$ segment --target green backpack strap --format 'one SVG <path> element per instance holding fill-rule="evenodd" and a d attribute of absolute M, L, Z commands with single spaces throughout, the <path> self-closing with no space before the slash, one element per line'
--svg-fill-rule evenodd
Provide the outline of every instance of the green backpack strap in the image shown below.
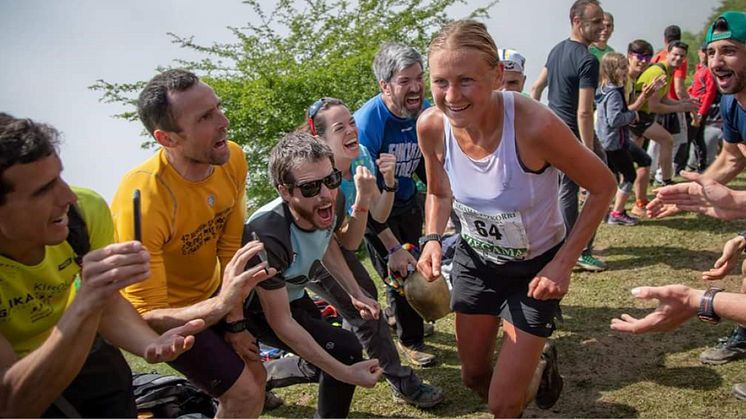
<path fill-rule="evenodd" d="M 85 222 L 79 209 L 74 204 L 69 206 L 68 214 L 68 226 L 69 232 L 66 240 L 72 248 L 75 254 L 75 262 L 80 266 L 82 266 L 82 259 L 90 250 L 90 240 Z"/>

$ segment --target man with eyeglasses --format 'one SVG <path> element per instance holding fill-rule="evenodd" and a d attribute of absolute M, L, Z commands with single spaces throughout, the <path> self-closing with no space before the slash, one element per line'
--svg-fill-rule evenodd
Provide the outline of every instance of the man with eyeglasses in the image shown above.
<path fill-rule="evenodd" d="M 255 340 L 244 326 L 243 302 L 256 283 L 272 275 L 274 271 L 261 265 L 244 272 L 247 261 L 262 249 L 261 243 L 254 241 L 241 248 L 241 235 L 246 212 L 245 199 L 247 164 L 241 147 L 227 140 L 228 121 L 212 88 L 189 71 L 174 69 L 158 74 L 150 80 L 139 95 L 137 109 L 144 126 L 161 147 L 158 152 L 125 175 L 114 197 L 112 211 L 118 241 L 135 240 L 134 223 L 133 192 L 139 190 L 142 209 L 141 242 L 150 254 L 150 276 L 142 282 L 128 286 L 123 293 L 153 329 L 161 331 L 183 324 L 195 318 L 202 318 L 208 327 L 197 335 L 192 349 L 169 364 L 183 374 L 193 383 L 219 401 L 217 417 L 258 417 L 264 405 L 266 373 L 259 357 L 259 350 Z"/>
<path fill-rule="evenodd" d="M 365 234 L 366 246 L 373 266 L 382 279 L 387 278 L 391 273 L 405 279 L 416 265 L 416 260 L 402 245 L 406 243 L 417 245 L 422 234 L 423 214 L 417 199 L 417 189 L 414 174 L 422 181 L 426 180 L 423 160 L 417 140 L 416 121 L 421 112 L 431 105 L 424 99 L 423 62 L 421 55 L 412 47 L 396 43 L 385 43 L 376 54 L 372 67 L 381 92 L 367 102 L 353 114 L 359 131 L 359 142 L 368 149 L 374 162 L 382 152 L 396 155 L 396 183 L 387 185 L 381 173 L 377 173 L 378 185 L 381 190 L 395 193 L 394 203 L 389 217 L 385 223 L 369 223 Z M 425 324 L 420 316 L 394 287 L 386 286 L 386 292 L 389 312 L 396 320 L 397 345 L 410 364 L 425 367 L 434 364 L 436 357 L 424 344 Z"/>
<path fill-rule="evenodd" d="M 548 105 L 584 145 L 605 161 L 605 153 L 594 133 L 593 106 L 599 75 L 599 62 L 588 50 L 589 45 L 599 39 L 603 29 L 604 13 L 597 0 L 576 0 L 571 7 L 569 15 L 571 24 L 570 37 L 560 42 L 550 51 L 545 65 L 531 89 L 532 99 L 540 100 L 544 89 L 548 86 Z M 570 232 L 578 217 L 580 188 L 565 174 L 561 173 L 560 203 L 567 232 Z M 599 272 L 606 269 L 606 264 L 592 254 L 593 237 L 576 262 L 576 266 L 588 271 Z"/>
<path fill-rule="evenodd" d="M 350 301 L 363 319 L 379 318 L 380 310 L 379 305 L 360 288 L 345 260 L 338 239 L 345 215 L 344 198 L 338 191 L 342 180 L 342 173 L 335 168 L 333 154 L 330 148 L 307 133 L 289 133 L 279 141 L 270 154 L 269 169 L 271 180 L 280 196 L 251 215 L 244 228 L 244 242 L 250 242 L 256 236 L 264 245 L 267 252 L 248 265 L 257 264 L 264 258 L 278 274 L 258 286 L 246 301 L 247 327 L 262 342 L 294 353 L 320 369 L 319 388 L 316 417 L 344 417 L 348 415 L 356 384 L 372 388 L 382 373 L 377 359 L 362 361 L 362 348 L 355 334 L 342 328 L 333 326 L 323 319 L 319 310 L 306 291 L 306 287 L 311 279 L 327 271 L 349 295 Z"/>

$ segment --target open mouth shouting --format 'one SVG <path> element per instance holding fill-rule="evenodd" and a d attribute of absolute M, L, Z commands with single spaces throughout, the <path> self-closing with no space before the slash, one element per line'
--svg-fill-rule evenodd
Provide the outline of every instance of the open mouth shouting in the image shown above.
<path fill-rule="evenodd" d="M 314 212 L 318 221 L 318 226 L 322 228 L 326 228 L 330 227 L 333 221 L 334 215 L 334 208 L 332 202 L 326 202 L 319 205 L 315 208 Z"/>

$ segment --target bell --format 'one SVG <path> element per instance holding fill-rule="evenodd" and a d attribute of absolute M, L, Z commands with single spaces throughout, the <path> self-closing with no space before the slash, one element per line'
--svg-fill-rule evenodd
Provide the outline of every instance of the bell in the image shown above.
<path fill-rule="evenodd" d="M 429 282 L 420 272 L 416 271 L 410 274 L 404 282 L 404 294 L 411 307 L 426 321 L 430 322 L 435 321 L 445 316 L 451 312 L 450 305 L 450 291 L 445 279 L 441 274 L 436 280 Z"/>

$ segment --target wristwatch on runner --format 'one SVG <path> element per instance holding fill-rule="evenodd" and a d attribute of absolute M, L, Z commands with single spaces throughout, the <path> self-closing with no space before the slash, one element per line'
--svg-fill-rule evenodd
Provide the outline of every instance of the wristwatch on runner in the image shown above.
<path fill-rule="evenodd" d="M 419 241 L 419 245 L 421 250 L 422 250 L 427 242 L 432 241 L 436 241 L 440 244 L 442 244 L 441 241 L 441 235 L 437 234 L 429 234 L 422 236 Z"/>
<path fill-rule="evenodd" d="M 246 319 L 242 319 L 234 322 L 230 322 L 222 321 L 220 325 L 221 330 L 227 333 L 239 333 L 247 330 L 246 326 Z"/>
<path fill-rule="evenodd" d="M 703 321 L 709 323 L 713 324 L 717 324 L 720 320 L 720 316 L 714 312 L 713 304 L 714 296 L 719 292 L 724 291 L 720 288 L 708 288 L 704 293 L 700 301 L 698 312 L 698 318 Z"/>

